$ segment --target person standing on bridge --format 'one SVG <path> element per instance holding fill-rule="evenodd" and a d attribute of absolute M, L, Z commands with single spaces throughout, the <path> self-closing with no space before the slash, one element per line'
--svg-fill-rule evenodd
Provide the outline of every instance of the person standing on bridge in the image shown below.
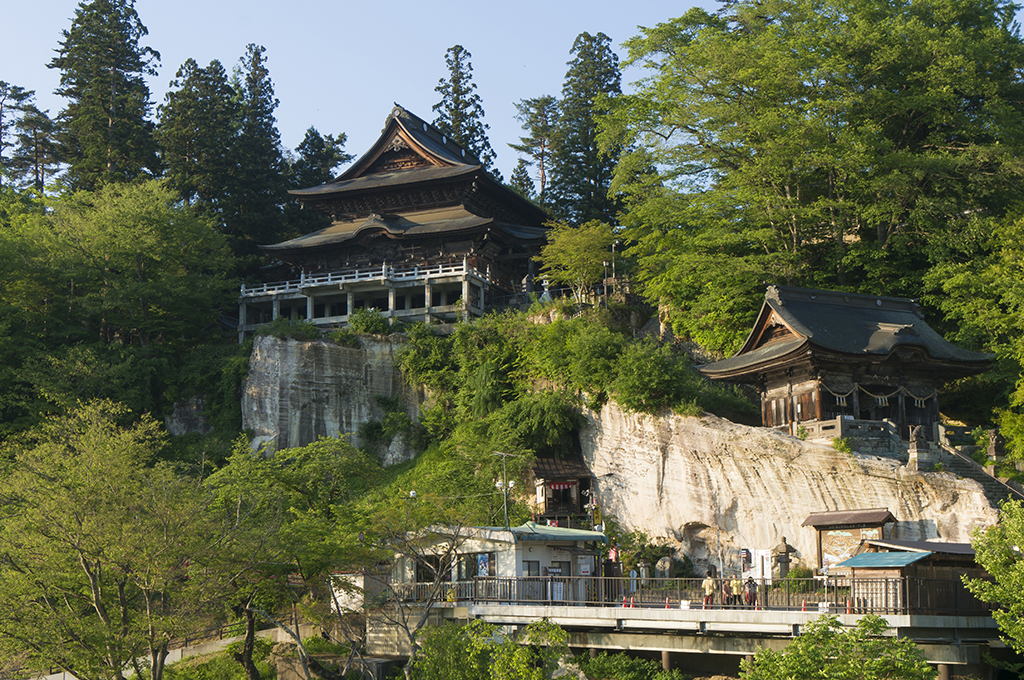
<path fill-rule="evenodd" d="M 734 576 L 730 582 L 730 589 L 732 593 L 732 597 L 729 604 L 733 605 L 738 607 L 742 605 L 742 582 L 739 574 L 734 574 Z"/>
<path fill-rule="evenodd" d="M 748 609 L 749 608 L 756 608 L 757 602 L 757 585 L 752 577 L 748 577 L 748 578 L 744 585 L 743 590 L 744 601 Z"/>
<path fill-rule="evenodd" d="M 709 606 L 713 606 L 714 602 L 714 592 L 716 588 L 716 583 L 709 572 L 701 585 L 704 591 L 703 607 L 707 608 Z"/>

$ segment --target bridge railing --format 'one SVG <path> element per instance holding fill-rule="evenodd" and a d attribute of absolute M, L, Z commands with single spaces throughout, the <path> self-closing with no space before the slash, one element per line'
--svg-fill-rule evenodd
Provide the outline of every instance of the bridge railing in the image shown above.
<path fill-rule="evenodd" d="M 839 614 L 844 613 L 966 615 L 988 615 L 991 606 L 979 601 L 957 580 L 915 578 L 854 578 L 845 577 L 744 581 L 739 593 L 732 593 L 731 579 L 712 579 L 711 594 L 706 600 L 704 579 L 677 579 L 549 576 L 512 578 L 478 577 L 472 581 L 471 592 L 461 587 L 454 596 L 482 604 L 608 606 L 683 609 L 756 609 L 802 611 Z"/>

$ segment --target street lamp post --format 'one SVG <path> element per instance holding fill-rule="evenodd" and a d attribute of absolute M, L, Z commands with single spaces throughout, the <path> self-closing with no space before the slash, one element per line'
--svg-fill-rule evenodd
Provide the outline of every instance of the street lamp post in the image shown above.
<path fill-rule="evenodd" d="M 509 493 L 515 484 L 514 480 L 510 481 L 506 480 L 506 457 L 519 457 L 512 454 L 494 451 L 491 455 L 501 456 L 502 460 L 502 480 L 495 483 L 495 487 L 502 492 L 503 496 L 504 524 L 504 528 L 508 531 L 509 525 L 507 507 L 507 501 Z"/>

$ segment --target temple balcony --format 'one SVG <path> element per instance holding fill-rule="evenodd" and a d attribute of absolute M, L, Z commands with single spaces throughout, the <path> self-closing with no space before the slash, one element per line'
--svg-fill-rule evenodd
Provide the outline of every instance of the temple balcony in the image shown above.
<path fill-rule="evenodd" d="M 280 317 L 305 320 L 318 326 L 345 326 L 352 311 L 375 308 L 388 318 L 412 321 L 455 321 L 483 315 L 490 300 L 509 297 L 513 283 L 491 274 L 491 266 L 479 267 L 467 257 L 459 261 L 413 266 L 397 267 L 386 264 L 364 268 L 351 268 L 312 274 L 304 272 L 298 279 L 253 285 L 242 285 L 239 297 L 239 339 L 252 334 L 258 326 Z"/>

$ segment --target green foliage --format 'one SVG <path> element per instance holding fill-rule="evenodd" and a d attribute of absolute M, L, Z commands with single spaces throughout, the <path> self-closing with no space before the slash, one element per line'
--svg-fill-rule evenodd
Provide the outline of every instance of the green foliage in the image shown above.
<path fill-rule="evenodd" d="M 391 333 L 392 329 L 387 318 L 381 312 L 375 308 L 359 308 L 351 312 L 348 318 L 348 322 L 353 332 L 360 333 L 380 335 L 387 335 Z"/>
<path fill-rule="evenodd" d="M 837 451 L 845 453 L 852 453 L 853 451 L 851 439 L 848 437 L 837 437 L 832 439 L 832 446 Z"/>
<path fill-rule="evenodd" d="M 589 680 L 682 680 L 685 676 L 677 669 L 666 671 L 662 669 L 660 663 L 653 660 L 633 657 L 624 652 L 610 653 L 606 651 L 591 659 L 588 654 L 575 657 L 574 662 Z"/>
<path fill-rule="evenodd" d="M 971 541 L 977 562 L 992 576 L 992 580 L 964 578 L 965 584 L 980 600 L 997 605 L 992 614 L 1002 633 L 1003 640 L 1019 653 L 1024 653 L 1024 559 L 1021 552 L 1024 541 L 1024 502 L 1017 500 L 1007 500 L 1001 505 L 998 524 L 972 533 Z"/>
<path fill-rule="evenodd" d="M 244 669 L 231 657 L 239 648 L 242 643 L 236 642 L 231 644 L 225 652 L 215 655 L 189 658 L 167 667 L 163 676 L 168 680 L 247 680 Z M 265 638 L 256 638 L 253 655 L 261 680 L 274 680 L 277 671 L 269 664 L 268 659 L 272 646 Z"/>
<path fill-rule="evenodd" d="M 193 480 L 178 476 L 168 465 L 151 465 L 166 440 L 159 423 L 148 417 L 134 418 L 124 408 L 109 402 L 88 402 L 66 417 L 52 418 L 14 444 L 6 445 L 3 458 L 13 457 L 14 464 L 0 469 L 0 509 L 6 519 L 0 528 L 0 551 L 6 556 L 0 567 L 0 661 L 18 660 L 20 666 L 44 672 L 54 666 L 80 677 L 116 677 L 137 658 L 157 654 L 174 639 L 203 626 L 211 581 L 203 570 L 186 573 L 189 564 L 202 564 L 213 545 L 219 545 L 217 526 L 209 524 L 205 510 L 207 499 Z"/>
<path fill-rule="evenodd" d="M 532 622 L 518 635 L 506 634 L 499 628 L 478 620 L 464 626 L 449 624 L 429 629 L 424 635 L 422 648 L 411 663 L 411 677 L 415 680 L 547 680 L 559 667 L 561 661 L 569 656 L 567 632 L 545 620 Z"/>
<path fill-rule="evenodd" d="M 923 277 L 935 263 L 964 264 L 956 247 L 972 221 L 1002 217 L 1011 207 L 1023 128 L 1018 73 L 1024 54 L 1009 5 L 980 0 L 958 3 L 934 0 L 891 7 L 848 0 L 743 1 L 730 3 L 716 14 L 697 7 L 626 42 L 629 65 L 643 69 L 636 92 L 615 98 L 601 124 L 605 149 L 628 148 L 616 168 L 612 189 L 625 205 L 622 217 L 645 293 L 667 311 L 678 335 L 688 334 L 701 345 L 727 354 L 741 342 L 766 282 L 918 297 L 924 292 Z"/>
<path fill-rule="evenodd" d="M 618 152 L 617 146 L 598 147 L 596 119 L 607 111 L 606 97 L 619 94 L 621 90 L 621 77 L 617 56 L 611 46 L 611 39 L 603 33 L 592 34 L 584 32 L 577 36 L 571 49 L 573 55 L 564 79 L 558 118 L 552 135 L 551 178 L 545 194 L 545 201 L 557 218 L 578 225 L 592 221 L 613 222 L 617 219 L 618 202 L 608 194 Z"/>
<path fill-rule="evenodd" d="M 588 301 L 592 287 L 602 280 L 611 257 L 611 247 L 616 238 L 611 226 L 604 222 L 594 220 L 579 226 L 573 226 L 564 222 L 551 224 L 546 243 L 537 259 L 543 264 L 542 275 L 552 281 L 570 286 L 577 304 Z"/>
<path fill-rule="evenodd" d="M 351 330 L 347 329 L 336 329 L 328 333 L 326 337 L 340 346 L 355 349 L 360 349 L 361 345 L 357 334 Z"/>
<path fill-rule="evenodd" d="M 56 93 L 70 101 L 61 115 L 63 160 L 69 164 L 66 180 L 74 189 L 93 189 L 106 182 L 129 181 L 142 176 L 146 170 L 155 175 L 158 168 L 152 123 L 148 120 L 151 104 L 145 77 L 155 76 L 160 54 L 139 42 L 149 33 L 138 17 L 132 0 L 89 0 L 78 5 L 70 29 L 63 31 L 59 49 L 48 66 L 60 71 L 60 84 Z"/>
<path fill-rule="evenodd" d="M 903 680 L 933 680 L 937 671 L 928 664 L 919 648 L 909 638 L 881 636 L 888 628 L 886 621 L 876 615 L 866 615 L 858 621 L 855 627 L 845 629 L 836 616 L 823 616 L 802 628 L 801 635 L 795 638 L 781 651 L 760 648 L 752 661 L 742 660 L 740 673 L 743 680 L 808 680 L 825 677 L 838 679 L 885 680 L 896 678 Z"/>
<path fill-rule="evenodd" d="M 612 387 L 616 401 L 627 410 L 651 413 L 656 413 L 665 408 L 681 408 L 687 415 L 699 415 L 695 402 L 691 401 L 684 404 L 684 399 L 690 396 L 687 392 L 687 384 L 693 385 L 697 380 L 695 372 L 666 346 L 659 346 L 648 339 L 628 346 L 623 353 L 618 374 Z"/>
<path fill-rule="evenodd" d="M 530 161 L 520 160 L 527 166 L 532 165 L 536 166 L 538 184 L 536 185 L 530 180 L 530 192 L 524 196 L 530 197 L 535 193 L 541 204 L 545 203 L 553 146 L 554 129 L 558 116 L 558 103 L 555 97 L 547 94 L 534 98 L 521 100 L 515 104 L 517 110 L 516 119 L 521 123 L 528 136 L 520 137 L 520 144 L 508 144 L 512 149 L 529 157 Z"/>
<path fill-rule="evenodd" d="M 501 176 L 493 166 L 495 155 L 487 136 L 488 125 L 483 122 L 484 114 L 480 96 L 476 92 L 477 86 L 472 80 L 471 53 L 461 45 L 453 45 L 444 54 L 449 77 L 440 79 L 434 90 L 443 98 L 431 108 L 437 115 L 433 123 L 436 128 L 477 157 L 484 167 L 501 180 Z"/>
<path fill-rule="evenodd" d="M 796 433 L 796 437 L 802 441 L 807 439 L 809 435 L 808 429 L 801 425 L 797 427 Z"/>
<path fill-rule="evenodd" d="M 321 339 L 321 331 L 317 326 L 302 319 L 293 320 L 283 316 L 279 316 L 269 323 L 258 326 L 255 331 L 257 335 L 266 335 L 282 339 L 293 339 L 301 341 L 311 341 Z"/>
<path fill-rule="evenodd" d="M 813 571 L 810 567 L 798 565 L 790 569 L 784 580 L 790 581 L 789 587 L 789 591 L 798 593 L 803 592 L 811 592 L 814 588 L 813 584 L 807 580 L 813 578 Z"/>

